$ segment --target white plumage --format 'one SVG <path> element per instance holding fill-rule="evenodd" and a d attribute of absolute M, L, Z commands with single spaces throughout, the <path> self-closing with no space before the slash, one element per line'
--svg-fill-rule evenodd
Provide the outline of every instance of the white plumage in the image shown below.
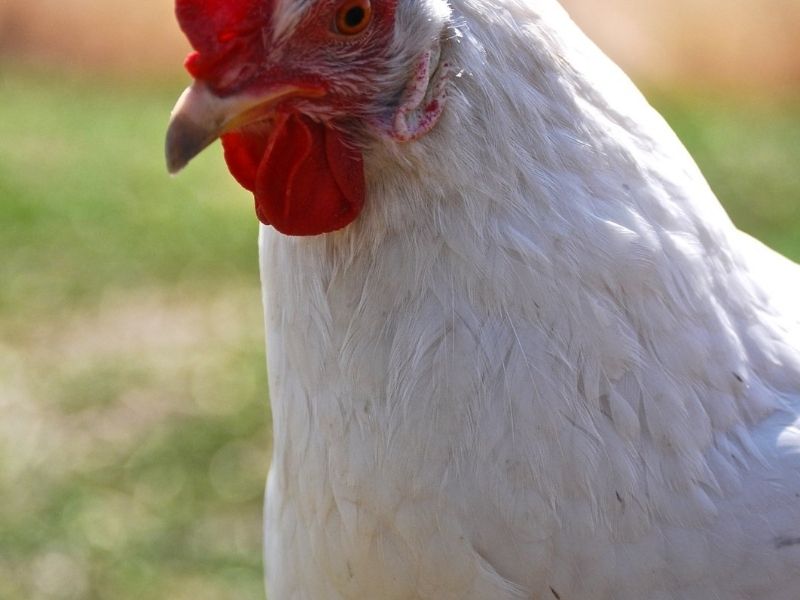
<path fill-rule="evenodd" d="M 735 229 L 681 143 L 625 76 L 588 41 L 553 0 L 400 0 L 395 35 L 399 67 L 408 68 L 408 47 L 418 54 L 441 42 L 441 59 L 452 67 L 442 119 L 429 134 L 407 144 L 375 135 L 364 152 L 367 200 L 362 216 L 341 232 L 299 239 L 262 227 L 260 243 L 275 447 L 266 501 L 266 563 L 270 600 L 797 600 L 800 596 L 800 269 Z M 299 10 L 300 4 L 283 1 L 281 10 Z"/>
<path fill-rule="evenodd" d="M 266 548 L 268 583 L 274 600 L 346 599 L 785 600 L 800 598 L 800 431 L 796 425 L 800 383 L 800 269 L 736 231 L 679 141 L 628 80 L 590 43 L 552 2 L 452 2 L 455 30 L 443 50 L 462 75 L 452 79 L 445 115 L 428 137 L 404 146 L 376 142 L 366 156 L 369 198 L 364 214 L 345 231 L 316 238 L 289 238 L 263 227 L 261 245 L 275 444 L 267 497 Z"/>

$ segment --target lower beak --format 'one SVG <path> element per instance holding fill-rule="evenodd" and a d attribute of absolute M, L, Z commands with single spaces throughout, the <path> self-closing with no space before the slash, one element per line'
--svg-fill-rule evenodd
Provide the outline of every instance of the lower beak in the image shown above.
<path fill-rule="evenodd" d="M 282 100 L 289 96 L 300 94 L 307 96 L 317 96 L 322 94 L 317 91 L 301 89 L 295 86 L 282 86 L 257 94 L 244 94 L 223 98 L 216 95 L 204 84 L 196 82 L 184 91 L 172 112 L 167 132 L 165 150 L 168 173 L 175 174 L 182 169 L 203 150 L 223 134 L 261 118 Z"/>

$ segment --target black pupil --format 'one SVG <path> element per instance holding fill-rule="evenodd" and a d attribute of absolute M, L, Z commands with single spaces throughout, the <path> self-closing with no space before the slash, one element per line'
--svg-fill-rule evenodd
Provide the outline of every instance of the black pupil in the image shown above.
<path fill-rule="evenodd" d="M 359 6 L 355 6 L 347 10 L 344 20 L 346 25 L 350 28 L 354 28 L 359 26 L 362 22 L 365 16 L 365 12 L 363 8 Z"/>

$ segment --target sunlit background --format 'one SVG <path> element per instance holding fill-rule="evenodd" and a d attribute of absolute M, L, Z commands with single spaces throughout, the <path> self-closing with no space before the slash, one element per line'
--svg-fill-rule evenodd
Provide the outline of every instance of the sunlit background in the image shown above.
<path fill-rule="evenodd" d="M 0 599 L 226 600 L 262 598 L 260 510 L 270 442 L 256 250 L 256 224 L 250 198 L 227 177 L 218 149 L 205 153 L 177 179 L 166 176 L 162 161 L 163 133 L 169 110 L 188 80 L 180 66 L 187 47 L 177 31 L 168 0 L 0 0 Z M 738 225 L 795 259 L 800 254 L 800 0 L 569 0 L 568 7 L 599 43 L 630 71 L 686 142 Z"/>

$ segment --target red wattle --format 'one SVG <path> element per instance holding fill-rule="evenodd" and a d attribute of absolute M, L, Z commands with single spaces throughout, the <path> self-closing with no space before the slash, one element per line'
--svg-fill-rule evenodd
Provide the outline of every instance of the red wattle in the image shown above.
<path fill-rule="evenodd" d="M 257 170 L 264 156 L 270 137 L 265 134 L 257 134 L 253 132 L 245 133 L 241 131 L 235 131 L 222 135 L 222 141 L 224 155 L 229 171 L 241 186 L 254 193 Z"/>
<path fill-rule="evenodd" d="M 269 136 L 256 130 L 226 134 L 223 138 L 226 162 L 232 174 L 243 187 L 254 192 L 257 217 L 261 222 L 271 225 L 284 234 L 300 236 L 318 235 L 341 229 L 356 219 L 363 207 L 364 191 L 363 159 L 360 152 L 349 146 L 341 133 L 297 113 L 278 115 Z"/>

